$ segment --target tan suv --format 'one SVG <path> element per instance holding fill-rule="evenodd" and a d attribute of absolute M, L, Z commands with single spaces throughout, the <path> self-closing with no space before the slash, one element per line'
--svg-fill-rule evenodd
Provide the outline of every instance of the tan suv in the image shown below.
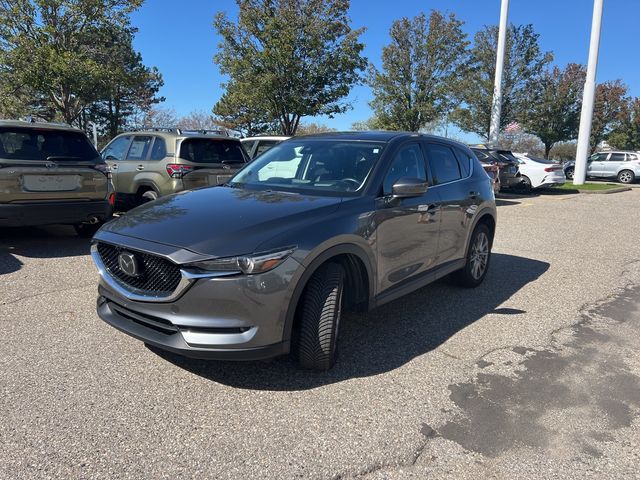
<path fill-rule="evenodd" d="M 119 206 L 131 207 L 156 199 L 161 196 L 193 188 L 223 184 L 249 160 L 239 140 L 219 134 L 219 132 L 204 130 L 190 131 L 173 128 L 157 128 L 148 130 L 124 133 L 117 136 L 102 150 L 102 157 L 110 167 L 116 192 L 116 199 Z"/>
<path fill-rule="evenodd" d="M 108 168 L 83 132 L 67 125 L 16 121 L 0 121 L 0 226 L 28 226 L 52 224 L 73 224 L 80 236 L 92 236 L 102 223 L 110 218 L 113 209 L 114 195 Z"/>

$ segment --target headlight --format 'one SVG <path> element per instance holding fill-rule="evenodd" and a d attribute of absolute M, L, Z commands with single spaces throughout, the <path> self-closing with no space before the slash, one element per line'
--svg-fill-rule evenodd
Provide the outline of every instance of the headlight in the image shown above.
<path fill-rule="evenodd" d="M 248 274 L 257 274 L 266 272 L 275 268 L 283 262 L 294 252 L 295 247 L 290 247 L 282 250 L 260 253 L 248 256 L 244 256 L 232 257 L 208 260 L 197 262 L 186 265 L 188 267 L 209 272 L 234 272 Z"/>

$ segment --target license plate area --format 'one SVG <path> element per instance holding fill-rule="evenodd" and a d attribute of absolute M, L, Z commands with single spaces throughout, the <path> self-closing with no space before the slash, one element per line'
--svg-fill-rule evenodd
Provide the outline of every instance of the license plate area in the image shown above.
<path fill-rule="evenodd" d="M 25 191 L 36 192 L 60 192 L 77 190 L 80 186 L 80 176 L 76 175 L 23 175 L 23 188 Z"/>

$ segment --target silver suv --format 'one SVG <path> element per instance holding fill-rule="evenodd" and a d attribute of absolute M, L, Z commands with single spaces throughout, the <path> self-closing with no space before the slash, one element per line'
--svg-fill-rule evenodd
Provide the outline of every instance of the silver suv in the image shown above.
<path fill-rule="evenodd" d="M 636 152 L 612 151 L 614 152 L 601 152 L 593 154 L 588 160 L 586 176 L 590 177 L 611 178 L 616 178 L 619 182 L 627 184 L 632 183 L 640 176 L 640 154 Z M 567 162 L 564 167 L 565 176 L 571 181 L 574 176 L 575 162 Z"/>

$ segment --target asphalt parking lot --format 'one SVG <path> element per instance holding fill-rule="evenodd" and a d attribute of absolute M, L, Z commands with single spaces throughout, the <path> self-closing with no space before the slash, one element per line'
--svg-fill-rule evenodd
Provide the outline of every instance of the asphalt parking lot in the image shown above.
<path fill-rule="evenodd" d="M 609 195 L 547 195 L 499 200 L 499 222 L 490 272 L 483 286 L 470 292 L 439 282 L 365 315 L 349 315 L 342 326 L 338 365 L 326 374 L 299 371 L 287 357 L 268 363 L 231 363 L 192 361 L 154 351 L 101 322 L 95 314 L 96 271 L 88 255 L 89 245 L 66 227 L 0 230 L 0 320 L 3 342 L 0 352 L 0 478 L 443 478 L 637 478 L 640 449 L 640 189 Z"/>

